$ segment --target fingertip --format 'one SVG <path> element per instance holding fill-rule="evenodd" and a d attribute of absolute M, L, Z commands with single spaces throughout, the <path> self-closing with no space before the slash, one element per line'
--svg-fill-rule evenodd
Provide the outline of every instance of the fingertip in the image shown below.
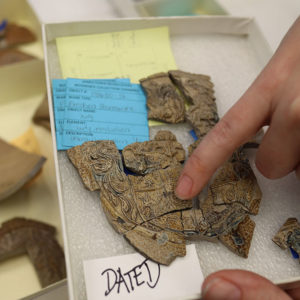
<path fill-rule="evenodd" d="M 191 196 L 193 185 L 193 181 L 191 177 L 184 173 L 180 176 L 176 189 L 175 190 L 175 194 L 179 199 L 184 200 L 190 199 L 193 196 Z"/>
<path fill-rule="evenodd" d="M 281 169 L 280 165 L 278 161 L 278 153 L 275 152 L 270 146 L 267 140 L 268 140 L 267 135 L 266 135 L 259 147 L 255 158 L 255 163 L 256 167 L 261 174 L 265 177 L 269 179 L 276 179 L 280 177 Z"/>
<path fill-rule="evenodd" d="M 265 177 L 269 179 L 276 179 L 273 176 L 272 172 L 266 168 L 265 164 L 263 160 L 263 159 L 260 158 L 259 154 L 256 155 L 255 163 L 256 167 L 261 174 Z"/>
<path fill-rule="evenodd" d="M 237 286 L 231 282 L 223 279 L 224 278 L 218 277 L 214 277 L 214 278 L 208 281 L 203 285 L 202 290 L 202 295 L 203 299 L 208 300 L 240 300 L 242 297 L 242 293 L 238 286 Z"/>
<path fill-rule="evenodd" d="M 272 161 L 264 155 L 261 155 L 261 151 L 258 151 L 257 155 L 256 156 L 255 163 L 256 167 L 261 174 L 265 177 L 272 180 L 281 178 L 289 173 L 285 168 L 281 166 L 281 164 L 275 161 L 275 162 Z"/>
<path fill-rule="evenodd" d="M 200 193 L 200 192 L 208 181 L 211 175 L 212 171 L 209 170 L 207 165 L 203 161 L 203 156 L 197 152 L 201 152 L 200 144 L 192 154 L 186 162 L 179 179 L 175 191 L 176 196 L 182 200 L 186 200 L 191 199 Z"/>

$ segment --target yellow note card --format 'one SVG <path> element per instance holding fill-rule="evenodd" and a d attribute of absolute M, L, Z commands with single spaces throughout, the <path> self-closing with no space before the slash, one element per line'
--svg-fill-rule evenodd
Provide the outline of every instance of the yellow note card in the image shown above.
<path fill-rule="evenodd" d="M 57 46 L 63 78 L 67 77 L 88 79 L 95 78 L 130 78 L 132 83 L 138 83 L 141 78 L 145 77 L 158 72 L 164 72 L 173 69 L 177 69 L 170 44 L 169 31 L 168 27 L 158 27 L 154 28 L 97 34 L 79 36 L 61 37 L 56 39 Z"/>

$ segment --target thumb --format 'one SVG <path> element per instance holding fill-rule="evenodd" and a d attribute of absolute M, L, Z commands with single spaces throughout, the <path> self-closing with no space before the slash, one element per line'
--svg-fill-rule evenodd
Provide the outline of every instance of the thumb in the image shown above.
<path fill-rule="evenodd" d="M 202 286 L 202 299 L 205 300 L 253 300 L 289 300 L 293 299 L 282 290 L 267 279 L 249 271 L 235 270 L 223 270 L 215 273 L 207 277 Z"/>

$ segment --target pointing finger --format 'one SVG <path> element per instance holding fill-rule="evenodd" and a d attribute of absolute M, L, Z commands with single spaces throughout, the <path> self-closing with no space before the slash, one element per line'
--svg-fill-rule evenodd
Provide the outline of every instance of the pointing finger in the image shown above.
<path fill-rule="evenodd" d="M 253 85 L 244 95 L 227 113 L 205 137 L 189 158 L 186 163 L 179 179 L 175 194 L 182 199 L 188 199 L 198 194 L 219 166 L 226 161 L 236 148 L 245 142 L 257 132 L 264 123 L 269 114 L 270 101 L 266 95 L 259 91 L 259 85 Z"/>

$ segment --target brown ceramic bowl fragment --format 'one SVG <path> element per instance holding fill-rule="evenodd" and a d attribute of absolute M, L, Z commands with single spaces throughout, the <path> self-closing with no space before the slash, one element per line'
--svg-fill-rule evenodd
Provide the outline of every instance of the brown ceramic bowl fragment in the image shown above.
<path fill-rule="evenodd" d="M 24 151 L 18 148 L 13 146 L 1 139 L 0 140 L 0 174 L 2 174 L 0 178 L 0 201 L 8 197 L 17 191 L 22 187 L 36 175 L 40 170 L 46 160 L 45 157 L 30 153 Z"/>
<path fill-rule="evenodd" d="M 66 270 L 63 250 L 55 239 L 56 228 L 51 225 L 39 221 L 17 217 L 3 223 L 0 229 L 0 262 L 8 258 L 27 253 L 35 269 L 42 287 L 45 287 L 65 278 L 66 276 Z"/>
<path fill-rule="evenodd" d="M 23 26 L 18 25 L 13 23 L 8 23 L 5 29 L 3 37 L 0 38 L 0 49 L 4 49 L 17 46 L 21 44 L 23 44 L 33 42 L 37 39 L 34 33 L 29 29 Z"/>

